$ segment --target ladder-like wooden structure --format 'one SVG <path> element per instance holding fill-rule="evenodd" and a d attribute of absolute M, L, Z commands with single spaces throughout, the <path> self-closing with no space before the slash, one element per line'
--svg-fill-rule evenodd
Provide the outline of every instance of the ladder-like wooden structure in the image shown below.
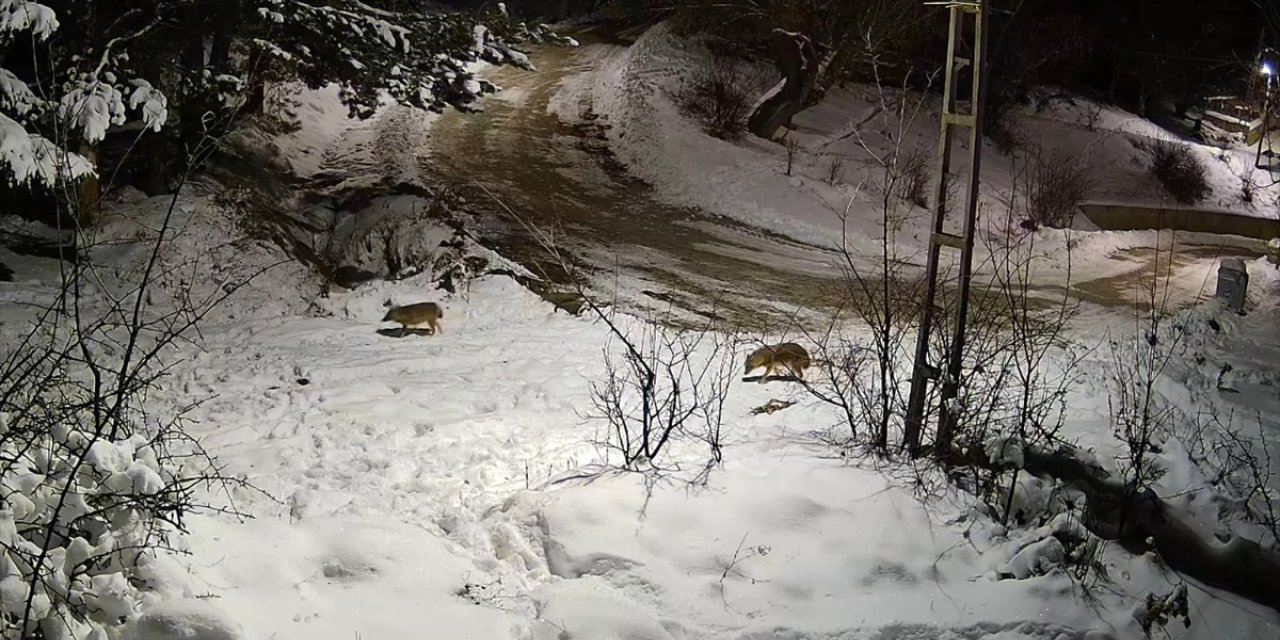
<path fill-rule="evenodd" d="M 941 383 L 940 413 L 935 441 L 935 453 L 943 453 L 949 448 L 957 417 L 952 401 L 958 396 L 970 290 L 978 197 L 985 91 L 988 2 L 984 0 L 925 3 L 946 6 L 950 13 L 948 48 L 945 70 L 941 131 L 938 149 L 940 167 L 936 187 L 926 267 L 925 297 L 922 304 L 911 386 L 906 417 L 906 446 L 913 457 L 920 456 L 926 419 L 925 405 L 930 383 Z M 944 367 L 930 362 L 930 349 L 935 320 L 942 322 L 936 302 L 939 292 L 939 274 L 941 251 L 945 248 L 959 251 L 959 269 L 951 339 Z M 947 199 L 952 161 L 953 133 L 958 129 L 968 129 L 968 160 L 963 225 L 959 233 L 947 231 Z M 968 66 L 970 79 L 967 100 L 958 100 L 959 75 Z M 963 112 L 956 107 L 965 103 L 970 107 Z M 972 35 L 966 46 L 966 32 Z"/>

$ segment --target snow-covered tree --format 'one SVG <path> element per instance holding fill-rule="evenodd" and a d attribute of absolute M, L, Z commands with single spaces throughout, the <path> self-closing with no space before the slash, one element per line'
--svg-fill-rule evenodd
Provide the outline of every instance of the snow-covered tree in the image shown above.
<path fill-rule="evenodd" d="M 93 173 L 93 164 L 80 155 L 129 122 L 132 131 L 161 133 L 146 144 L 146 161 L 179 169 L 197 161 L 201 142 L 224 131 L 260 105 L 266 82 L 297 79 L 312 87 L 337 83 L 353 115 L 367 118 L 386 98 L 428 109 L 473 109 L 479 97 L 495 88 L 472 73 L 469 64 L 479 60 L 530 67 L 528 57 L 511 45 L 526 40 L 556 40 L 542 27 L 531 28 L 495 11 L 482 18 L 469 14 L 402 9 L 407 3 L 390 0 L 79 0 L 0 0 L 0 173 L 16 183 L 52 185 L 60 179 L 74 180 Z"/>
<path fill-rule="evenodd" d="M 74 73 L 52 87 L 42 83 L 38 92 L 27 82 L 8 68 L 0 67 L 0 173 L 19 183 L 35 183 L 51 186 L 60 178 L 77 179 L 93 172 L 92 164 L 80 155 L 69 152 L 66 147 L 77 139 L 92 144 L 102 140 L 110 126 L 122 124 L 130 110 L 137 112 L 148 127 L 159 128 L 166 118 L 165 98 L 143 80 L 123 81 L 109 69 L 109 58 L 105 56 L 95 66 L 83 73 Z M 0 45 L 7 49 L 21 38 L 37 44 L 48 42 L 61 25 L 55 11 L 50 6 L 25 0 L 0 0 Z M 51 118 L 62 126 L 46 127 Z"/>

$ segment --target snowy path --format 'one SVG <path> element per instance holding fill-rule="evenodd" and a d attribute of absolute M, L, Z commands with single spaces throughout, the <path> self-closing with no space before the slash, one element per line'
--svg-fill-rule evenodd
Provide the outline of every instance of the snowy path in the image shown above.
<path fill-rule="evenodd" d="M 485 74 L 503 90 L 485 102 L 485 111 L 477 114 L 446 113 L 432 124 L 430 146 L 421 149 L 423 172 L 466 193 L 473 208 L 487 215 L 477 223 L 498 242 L 503 254 L 531 266 L 546 258 L 522 227 L 488 196 L 490 192 L 531 224 L 554 233 L 570 252 L 605 270 L 625 300 L 638 295 L 667 300 L 684 309 L 728 315 L 750 325 L 763 300 L 782 305 L 825 306 L 831 281 L 839 276 L 830 250 L 695 208 L 662 202 L 650 187 L 632 176 L 611 156 L 602 133 L 589 125 L 568 125 L 549 110 L 563 78 L 583 70 L 585 62 L 574 49 L 548 47 L 537 51 L 537 73 L 508 68 L 491 69 Z"/>

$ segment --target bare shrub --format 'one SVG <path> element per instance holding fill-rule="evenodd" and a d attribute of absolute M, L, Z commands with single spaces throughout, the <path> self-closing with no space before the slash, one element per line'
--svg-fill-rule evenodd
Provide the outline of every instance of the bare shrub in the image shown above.
<path fill-rule="evenodd" d="M 1241 189 L 1240 196 L 1243 203 L 1250 204 L 1254 203 L 1255 194 L 1257 190 L 1257 186 L 1249 176 L 1247 175 L 1241 177 Z"/>
<path fill-rule="evenodd" d="M 881 81 L 875 66 L 878 109 L 851 134 L 872 163 L 864 183 L 875 196 L 879 227 L 873 238 L 876 252 L 865 256 L 849 238 L 858 231 L 850 227 L 852 207 L 859 196 L 851 196 L 843 210 L 832 210 L 841 222 L 841 239 L 834 248 L 841 277 L 833 292 L 839 303 L 821 328 L 805 330 L 808 340 L 818 346 L 811 373 L 804 385 L 812 397 L 838 409 L 847 425 L 851 444 L 865 434 L 868 447 L 885 455 L 902 430 L 901 418 L 904 412 L 903 382 L 909 379 L 909 371 L 902 368 L 909 354 L 907 347 L 919 309 L 923 281 L 906 267 L 916 256 L 900 254 L 899 233 L 912 233 L 911 222 L 916 212 L 904 203 L 925 204 L 928 179 L 927 154 L 919 149 L 907 152 L 903 144 L 924 105 L 923 95 L 907 92 L 909 78 L 904 77 L 902 87 L 885 87 Z M 863 135 L 863 126 L 875 131 L 874 143 Z M 883 145 L 880 138 L 888 136 L 889 145 Z M 932 76 L 924 76 L 923 81 L 931 84 Z M 864 327 L 853 333 L 848 326 Z"/>
<path fill-rule="evenodd" d="M 1025 135 L 1013 122 L 1012 118 L 1006 116 L 997 120 L 986 129 L 986 136 L 1003 155 L 1012 155 L 1026 146 L 1027 142 Z"/>
<path fill-rule="evenodd" d="M 786 176 L 792 176 L 795 164 L 801 149 L 800 143 L 796 140 L 789 137 L 784 138 L 783 143 L 786 155 Z"/>
<path fill-rule="evenodd" d="M 691 82 L 683 87 L 677 96 L 677 102 L 686 113 L 700 121 L 705 131 L 711 136 L 728 140 L 740 138 L 746 132 L 746 122 L 752 108 L 751 97 L 759 81 L 758 75 L 746 64 L 729 52 L 713 47 L 707 57 L 703 58 Z"/>
<path fill-rule="evenodd" d="M 1147 159 L 1149 169 L 1168 194 L 1181 204 L 1195 204 L 1201 202 L 1209 193 L 1206 168 L 1189 145 L 1166 139 L 1158 139 L 1140 146 Z"/>
<path fill-rule="evenodd" d="M 1065 331 L 1079 310 L 1070 293 L 1070 266 L 1062 292 L 1049 298 L 1035 299 L 1034 285 L 1035 266 L 1042 253 L 1037 251 L 1037 235 L 1018 235 L 987 233 L 988 259 L 977 271 L 989 274 L 984 282 L 976 282 L 971 294 L 966 345 L 955 400 L 941 417 L 935 447 L 944 455 L 984 450 L 993 464 L 973 471 L 971 491 L 989 503 L 1006 524 L 1013 515 L 1013 499 L 1019 476 L 1017 465 L 1009 464 L 1005 452 L 1033 448 L 1053 449 L 1063 442 L 1060 435 L 1065 420 L 1066 398 L 1079 364 L 1088 352 L 1068 339 Z M 936 353 L 948 353 L 952 336 L 939 332 Z M 958 311 L 948 307 L 948 316 Z"/>
<path fill-rule="evenodd" d="M 1274 459 L 1266 435 L 1266 430 L 1260 413 L 1239 421 L 1233 411 L 1224 416 L 1211 407 L 1198 414 L 1188 430 L 1182 430 L 1177 435 L 1198 467 L 1205 471 L 1207 480 L 1230 501 L 1246 520 L 1260 526 L 1263 530 L 1256 541 L 1265 549 L 1280 550 L 1280 490 L 1276 489 Z"/>
<path fill-rule="evenodd" d="M 928 190 L 930 179 L 929 163 L 931 155 L 923 148 L 916 148 L 899 157 L 894 168 L 894 184 L 896 188 L 896 195 L 903 200 L 923 208 L 928 207 Z"/>
<path fill-rule="evenodd" d="M 1121 478 L 1124 482 L 1126 501 L 1135 499 L 1165 472 L 1157 460 L 1161 444 L 1172 435 L 1182 419 L 1180 411 L 1166 399 L 1161 386 L 1164 375 L 1176 358 L 1186 352 L 1187 324 L 1168 312 L 1170 287 L 1167 276 L 1158 267 L 1147 281 L 1140 282 L 1148 309 L 1144 311 L 1134 308 L 1133 330 L 1109 337 L 1109 364 L 1107 373 L 1109 386 L 1108 408 L 1114 435 L 1124 447 L 1124 453 L 1118 457 Z M 1171 261 L 1175 248 L 1171 244 L 1163 259 Z"/>
<path fill-rule="evenodd" d="M 661 480 L 675 479 L 702 484 L 723 459 L 721 431 L 724 405 L 736 371 L 735 336 L 719 331 L 711 319 L 695 326 L 664 326 L 652 318 L 629 318 L 616 311 L 616 306 L 600 302 L 590 289 L 589 275 L 558 245 L 552 235 L 530 224 L 485 188 L 480 188 L 523 228 L 548 257 L 541 277 L 551 280 L 548 270 L 557 270 L 556 281 L 565 282 L 588 315 L 609 329 L 609 341 L 604 349 L 605 375 L 591 384 L 592 412 L 585 418 L 605 424 L 605 436 L 593 442 L 604 453 L 604 469 L 644 473 L 649 485 Z M 703 449 L 707 457 L 689 474 L 672 450 L 690 447 Z"/>
<path fill-rule="evenodd" d="M 841 156 L 833 155 L 829 160 L 827 166 L 827 184 L 834 186 L 840 183 L 843 179 L 844 167 L 844 160 Z"/>
<path fill-rule="evenodd" d="M 977 266 L 966 316 L 965 351 L 958 367 L 948 362 L 955 333 L 936 331 L 929 346 L 941 385 L 955 384 L 955 398 L 941 405 L 933 447 L 936 456 L 968 466 L 955 477 L 1007 522 L 1014 514 L 1013 496 L 1020 474 L 1016 453 L 1028 448 L 1053 450 L 1063 443 L 1060 434 L 1065 418 L 1065 400 L 1079 364 L 1088 352 L 1068 338 L 1066 331 L 1079 309 L 1071 291 L 1071 247 L 1067 245 L 1065 282 L 1060 290 L 1048 296 L 1036 288 L 1036 270 L 1046 251 L 1038 247 L 1039 235 L 1003 233 L 993 216 L 985 233 L 979 235 L 986 248 L 986 259 Z M 1010 166 L 1014 178 L 1007 216 L 1013 217 L 1028 186 L 1025 168 L 1018 167 L 1019 153 Z M 936 318 L 955 318 L 959 313 L 957 295 L 940 297 Z M 941 393 L 932 389 L 934 401 L 941 401 Z"/>
<path fill-rule="evenodd" d="M 1032 228 L 1043 226 L 1062 228 L 1069 225 L 1083 202 L 1087 199 L 1092 187 L 1092 180 L 1086 163 L 1081 159 L 1062 152 L 1056 152 L 1046 157 L 1037 150 L 1034 160 L 1034 170 L 1031 176 L 1027 197 L 1028 202 L 1027 219 Z"/>
<path fill-rule="evenodd" d="M 605 349 L 606 368 L 603 379 L 591 384 L 594 413 L 591 417 L 604 421 L 609 433 L 600 444 L 621 458 L 619 468 L 629 471 L 665 473 L 678 470 L 678 463 L 669 463 L 664 457 L 669 447 L 679 442 L 699 441 L 707 445 L 709 467 L 722 462 L 720 435 L 723 406 L 735 370 L 731 346 L 726 337 L 706 327 L 694 329 L 664 328 L 648 321 L 633 329 L 625 329 L 614 317 L 598 307 L 589 304 L 596 316 L 610 327 L 611 341 Z"/>

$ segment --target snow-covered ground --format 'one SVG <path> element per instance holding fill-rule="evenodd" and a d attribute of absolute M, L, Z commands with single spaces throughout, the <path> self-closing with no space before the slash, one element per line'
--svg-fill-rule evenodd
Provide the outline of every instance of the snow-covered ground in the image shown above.
<path fill-rule="evenodd" d="M 253 519 L 201 514 L 190 521 L 189 556 L 165 563 L 165 596 L 134 628 L 136 640 L 477 638 L 486 640 L 1066 640 L 1141 637 L 1132 613 L 1139 599 L 1168 592 L 1182 580 L 1151 556 L 1136 557 L 1105 543 L 1101 560 L 1111 580 L 1086 595 L 1056 560 L 1054 535 L 1079 526 L 1064 516 L 1009 531 L 973 507 L 974 499 L 933 480 L 926 492 L 915 481 L 917 470 L 844 455 L 818 437 L 841 424 L 832 409 L 784 383 L 731 385 L 724 408 L 724 465 L 713 470 L 704 488 L 611 472 L 583 478 L 603 461 L 590 390 L 604 374 L 608 327 L 589 318 L 569 317 L 503 276 L 484 276 L 449 294 L 435 288 L 431 272 L 322 295 L 319 280 L 287 260 L 268 271 L 201 326 L 199 340 L 170 360 L 175 365 L 150 400 L 160 412 L 194 405 L 190 429 L 229 472 L 244 477 L 263 492 L 244 491 L 229 497 Z M 1160 393 L 1190 416 L 1203 407 L 1250 409 L 1260 414 L 1260 445 L 1280 433 L 1277 326 L 1280 276 L 1262 261 L 1253 262 L 1255 303 L 1243 318 L 1224 312 L 1215 302 L 1183 312 L 1170 324 L 1186 327 Z M 245 239 L 234 218 L 198 192 L 181 200 L 170 263 L 190 265 L 171 285 L 215 286 L 283 260 L 274 247 Z M 1273 638 L 1280 628 L 1278 613 L 1214 590 L 1191 586 L 1191 626 L 1169 625 L 1170 638 Z M 1102 348 L 1078 370 L 1065 432 L 1111 467 L 1120 445 L 1112 433 L 1106 389 L 1108 353 Z M 779 183 L 772 158 L 719 171 L 688 164 L 670 175 L 704 170 L 716 190 L 738 203 L 762 195 L 760 213 L 788 226 L 798 210 L 763 196 L 801 201 L 813 193 Z M 56 262 L 0 252 L 16 282 L 0 284 L 0 334 L 15 336 L 56 293 Z M 1206 533 L 1235 525 L 1206 486 L 1208 470 L 1196 468 L 1177 435 L 1155 457 L 1167 472 L 1156 487 L 1163 497 L 1185 496 L 1186 510 L 1203 516 Z M 122 203 L 103 238 L 124 243 L 96 250 L 95 259 L 127 278 L 145 247 L 137 243 L 167 202 L 154 198 Z M 438 301 L 445 308 L 441 335 L 384 336 L 379 321 L 388 304 Z M 280 144 L 300 174 L 315 175 L 339 140 L 361 147 L 361 131 L 305 131 Z M 1137 337 L 1141 327 L 1116 325 L 1114 315 L 1083 317 L 1071 332 L 1082 339 Z M 1055 488 L 1024 476 L 1017 502 L 1033 515 Z M 673 462 L 697 469 L 705 461 L 698 447 L 675 449 Z M 773 399 L 799 401 L 786 410 L 760 416 L 751 411 Z M 1237 393 L 1219 390 L 1221 364 L 1233 364 L 1228 383 Z M 627 316 L 617 320 L 633 332 L 644 324 Z M 315 116 L 322 129 L 350 124 Z"/>
<path fill-rule="evenodd" d="M 285 264 L 266 276 L 253 296 L 232 299 L 175 367 L 152 402 L 172 407 L 203 401 L 190 416 L 194 432 L 228 469 L 265 491 L 233 496 L 252 521 L 212 515 L 193 518 L 186 572 L 172 567 L 168 594 L 189 599 L 160 606 L 146 621 L 154 638 L 486 638 L 692 639 L 697 638 L 963 638 L 1038 639 L 1140 636 L 1129 612 L 1134 598 L 1167 591 L 1179 581 L 1157 562 L 1108 548 L 1104 557 L 1114 583 L 1087 602 L 1067 574 L 1052 569 L 1052 531 L 1073 526 L 1068 519 L 1009 533 L 970 507 L 969 497 L 949 490 L 922 500 L 905 472 L 845 458 L 811 436 L 838 423 L 835 414 L 785 384 L 733 384 L 725 410 L 725 463 L 702 489 L 659 484 L 650 497 L 636 474 L 607 474 L 588 482 L 574 477 L 600 460 L 601 425 L 591 420 L 590 383 L 601 378 L 606 327 L 561 313 L 504 277 L 484 277 L 452 297 L 432 288 L 428 274 L 322 298 L 305 271 Z M 1193 348 L 1212 360 L 1169 379 L 1190 406 L 1209 397 L 1215 362 L 1224 357 L 1235 363 L 1244 396 L 1261 399 L 1279 383 L 1265 366 L 1277 347 L 1253 317 L 1236 320 L 1207 308 L 1188 315 Z M 1277 627 L 1276 613 L 1237 599 L 1192 588 L 1193 624 L 1173 637 L 1267 638 Z M 1099 398 L 1102 374 L 1092 367 L 1072 400 L 1071 429 L 1105 461 L 1115 448 Z M 441 336 L 387 337 L 376 332 L 385 303 L 437 300 L 446 308 Z M 51 294 L 57 271 L 50 260 L 13 258 L 22 277 L 4 288 L 5 332 L 21 328 L 9 310 Z M 174 245 L 175 258 L 209 250 L 229 241 L 209 201 L 191 198 L 181 207 L 185 240 Z M 1204 484 L 1171 446 L 1166 491 L 1172 495 Z M 753 416 L 749 410 L 774 398 L 800 400 L 800 404 L 772 415 Z M 185 624 L 210 628 L 205 636 L 163 635 L 153 629 Z M 152 199 L 129 205 L 136 216 L 156 216 L 164 203 Z M 1027 479 L 1028 505 L 1049 489 Z M 265 249 L 240 255 L 269 265 L 273 256 Z M 129 252 L 116 247 L 99 258 L 122 261 Z M 1222 321 L 1221 338 L 1206 329 L 1209 316 Z M 1279 278 L 1260 282 L 1274 292 Z"/>

